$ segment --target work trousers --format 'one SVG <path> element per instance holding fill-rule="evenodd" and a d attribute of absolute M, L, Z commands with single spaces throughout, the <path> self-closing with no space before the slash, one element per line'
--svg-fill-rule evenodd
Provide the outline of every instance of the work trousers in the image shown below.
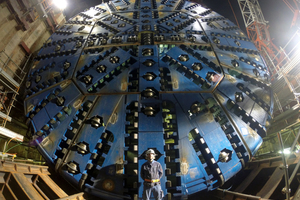
<path fill-rule="evenodd" d="M 152 192 L 155 199 L 156 200 L 161 200 L 162 198 L 161 186 L 160 183 L 158 183 L 154 186 L 153 187 L 149 186 L 148 187 L 145 183 L 144 185 L 143 196 L 143 200 L 150 200 L 151 196 L 151 194 Z"/>

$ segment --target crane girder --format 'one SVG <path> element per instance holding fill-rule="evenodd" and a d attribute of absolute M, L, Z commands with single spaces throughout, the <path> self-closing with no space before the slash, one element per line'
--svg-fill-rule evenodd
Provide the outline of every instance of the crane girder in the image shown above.
<path fill-rule="evenodd" d="M 287 0 L 283 0 L 284 2 L 293 13 L 294 14 L 293 19 L 291 24 L 291 28 L 292 27 L 296 25 L 300 25 L 300 7 L 299 3 L 300 5 L 300 0 L 293 0 L 293 3 L 295 4 L 289 3 L 291 2 Z"/>
<path fill-rule="evenodd" d="M 280 52 L 278 48 L 272 42 L 268 29 L 268 21 L 266 21 L 264 17 L 260 6 L 257 0 L 237 0 L 241 11 L 247 32 L 248 36 L 255 44 L 258 49 L 264 57 L 269 67 L 275 67 L 273 66 L 279 67 L 277 65 L 284 57 L 284 53 Z M 276 69 L 271 69 L 271 71 L 276 71 Z M 267 51 L 268 55 L 264 55 Z"/>
<path fill-rule="evenodd" d="M 266 24 L 269 22 L 265 20 L 259 4 L 257 0 L 238 0 L 239 5 L 241 10 L 246 28 L 254 22 L 256 22 L 267 25 Z"/>

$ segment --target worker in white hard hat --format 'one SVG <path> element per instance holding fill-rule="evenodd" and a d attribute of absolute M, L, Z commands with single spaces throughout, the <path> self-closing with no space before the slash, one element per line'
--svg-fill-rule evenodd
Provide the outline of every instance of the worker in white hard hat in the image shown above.
<path fill-rule="evenodd" d="M 140 173 L 141 177 L 144 181 L 143 200 L 150 200 L 151 194 L 152 192 L 154 197 L 157 200 L 161 200 L 163 196 L 163 193 L 161 189 L 161 185 L 160 180 L 163 174 L 163 172 L 162 167 L 160 163 L 154 160 L 156 155 L 154 150 L 153 149 L 149 149 L 148 151 L 147 149 L 146 156 L 147 162 L 146 162 L 142 165 Z"/>

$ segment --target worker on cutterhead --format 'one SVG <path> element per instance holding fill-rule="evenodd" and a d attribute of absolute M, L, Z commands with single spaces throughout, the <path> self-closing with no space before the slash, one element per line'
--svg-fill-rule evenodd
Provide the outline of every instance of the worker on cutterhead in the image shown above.
<path fill-rule="evenodd" d="M 149 200 L 151 196 L 151 193 L 153 193 L 155 199 L 157 200 L 161 200 L 163 196 L 163 192 L 161 189 L 161 185 L 160 180 L 163 174 L 162 167 L 160 163 L 154 160 L 156 155 L 154 150 L 153 149 L 149 149 L 148 151 L 147 149 L 146 156 L 147 162 L 146 162 L 142 165 L 140 173 L 141 177 L 144 181 L 143 200 Z"/>

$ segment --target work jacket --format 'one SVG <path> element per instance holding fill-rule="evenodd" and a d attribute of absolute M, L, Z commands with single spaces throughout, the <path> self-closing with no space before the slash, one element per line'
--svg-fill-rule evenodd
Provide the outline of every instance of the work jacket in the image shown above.
<path fill-rule="evenodd" d="M 142 165 L 140 173 L 141 177 L 144 181 L 144 185 L 148 185 L 152 187 L 158 183 L 159 183 L 159 181 L 153 182 L 149 182 L 149 180 L 157 180 L 161 179 L 161 178 L 163 174 L 162 167 L 160 163 L 154 160 L 151 162 L 147 161 Z M 146 178 L 146 182 L 145 180 Z"/>

